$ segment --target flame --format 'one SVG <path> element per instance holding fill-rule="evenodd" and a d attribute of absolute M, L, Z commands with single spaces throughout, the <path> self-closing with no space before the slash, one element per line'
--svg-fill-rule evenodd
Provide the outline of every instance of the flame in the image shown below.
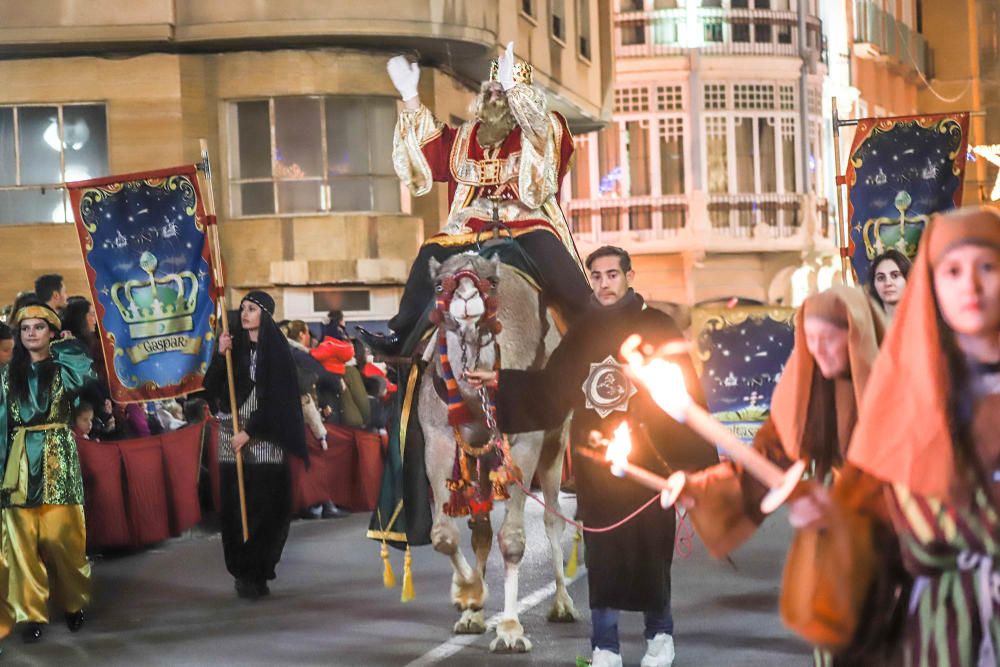
<path fill-rule="evenodd" d="M 632 445 L 629 427 L 627 422 L 623 421 L 614 431 L 612 440 L 608 441 L 605 458 L 612 463 L 612 467 L 623 468 L 628 464 L 628 456 L 632 449 Z"/>
<path fill-rule="evenodd" d="M 621 354 L 628 364 L 634 378 L 645 385 L 656 404 L 678 422 L 684 421 L 692 400 L 686 390 L 683 372 L 679 366 L 655 355 L 647 359 L 640 350 L 641 337 L 632 334 L 622 345 Z"/>

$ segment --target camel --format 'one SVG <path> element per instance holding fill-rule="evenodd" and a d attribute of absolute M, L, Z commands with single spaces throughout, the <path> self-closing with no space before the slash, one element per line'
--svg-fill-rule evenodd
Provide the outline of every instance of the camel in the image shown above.
<path fill-rule="evenodd" d="M 554 322 L 544 307 L 541 293 L 515 270 L 494 258 L 490 261 L 470 252 L 448 258 L 443 264 L 431 259 L 430 270 L 438 297 L 438 324 L 445 332 L 447 357 L 470 421 L 456 428 L 468 446 L 478 447 L 491 441 L 481 397 L 463 378 L 464 370 L 493 370 L 499 350 L 503 368 L 525 369 L 542 367 L 560 338 Z M 462 614 L 452 630 L 458 634 L 479 634 L 487 632 L 483 609 L 488 596 L 484 572 L 494 536 L 488 513 L 469 523 L 476 567 L 470 566 L 459 544 L 459 532 L 454 519 L 444 511 L 450 494 L 446 481 L 453 476 L 457 435 L 448 420 L 448 407 L 439 393 L 445 375 L 440 356 L 436 349 L 419 386 L 418 416 L 426 444 L 426 470 L 433 493 L 433 520 L 431 538 L 434 549 L 450 557 L 454 570 L 451 588 L 451 599 Z M 505 566 L 503 615 L 489 649 L 494 652 L 528 652 L 532 646 L 518 617 L 518 569 L 525 550 L 524 510 L 526 495 L 513 483 L 508 486 L 510 497 L 497 538 Z M 546 504 L 559 511 L 558 495 L 565 441 L 559 428 L 553 432 L 532 432 L 509 436 L 510 455 L 527 485 L 537 471 Z M 548 618 L 553 622 L 573 622 L 579 617 L 566 587 L 560 539 L 564 526 L 560 519 L 546 512 L 544 522 L 556 584 L 555 599 Z M 494 334 L 496 320 L 500 322 L 503 330 Z"/>

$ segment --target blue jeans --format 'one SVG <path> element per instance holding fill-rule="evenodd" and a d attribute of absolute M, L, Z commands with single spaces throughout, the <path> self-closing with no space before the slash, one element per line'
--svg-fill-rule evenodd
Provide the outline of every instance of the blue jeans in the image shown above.
<path fill-rule="evenodd" d="M 591 612 L 592 616 L 592 637 L 591 641 L 592 649 L 601 649 L 620 654 L 620 649 L 618 629 L 619 610 L 610 608 L 592 608 Z M 673 621 L 669 601 L 662 611 L 644 611 L 644 618 L 645 624 L 644 637 L 649 641 L 659 633 L 673 634 Z"/>

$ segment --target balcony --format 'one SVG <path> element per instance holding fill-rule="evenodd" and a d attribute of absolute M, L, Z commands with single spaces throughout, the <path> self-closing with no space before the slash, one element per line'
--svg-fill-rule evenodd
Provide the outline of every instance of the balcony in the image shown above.
<path fill-rule="evenodd" d="M 891 14 L 884 11 L 872 0 L 854 0 L 854 54 L 861 58 L 866 58 L 887 60 L 922 73 L 929 78 L 928 65 L 928 49 L 925 39 Z"/>
<path fill-rule="evenodd" d="M 615 18 L 616 57 L 640 57 L 682 55 L 694 48 L 707 55 L 752 55 L 800 57 L 797 12 L 764 9 L 672 8 L 647 11 L 632 11 L 618 13 Z M 825 62 L 821 21 L 815 17 L 807 17 L 807 47 Z"/>
<path fill-rule="evenodd" d="M 677 195 L 571 200 L 566 208 L 576 241 L 584 245 L 621 244 L 638 253 L 679 252 L 701 249 L 711 252 L 758 252 L 803 250 L 810 246 L 833 246 L 833 229 L 829 217 L 829 203 L 824 199 L 815 200 L 815 215 L 805 216 L 808 199 L 802 194 L 750 193 L 699 196 Z M 698 197 L 702 202 L 702 214 L 696 214 Z"/>

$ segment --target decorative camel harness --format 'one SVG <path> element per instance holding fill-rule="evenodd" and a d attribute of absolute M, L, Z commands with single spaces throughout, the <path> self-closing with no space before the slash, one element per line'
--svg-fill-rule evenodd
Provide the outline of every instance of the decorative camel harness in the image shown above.
<path fill-rule="evenodd" d="M 495 416 L 496 412 L 494 392 L 481 387 L 478 393 L 489 436 L 488 442 L 480 446 L 470 445 L 461 434 L 460 426 L 473 422 L 474 417 L 461 394 L 448 356 L 446 315 L 462 277 L 470 279 L 476 287 L 486 308 L 476 327 L 479 340 L 472 366 L 478 365 L 479 354 L 484 345 L 493 344 L 495 351 L 494 369 L 500 368 L 500 351 L 496 336 L 502 329 L 502 323 L 497 319 L 498 301 L 495 295 L 496 280 L 482 278 L 471 269 L 464 269 L 441 279 L 436 288 L 435 309 L 430 315 L 430 321 L 438 326 L 437 349 L 440 363 L 449 423 L 452 427 L 456 445 L 452 476 L 445 482 L 451 496 L 444 506 L 445 513 L 453 517 L 468 515 L 474 519 L 490 513 L 494 500 L 509 500 L 507 487 L 511 482 L 520 482 L 522 474 L 511 458 L 509 441 L 498 429 Z M 462 367 L 468 368 L 468 347 L 464 336 L 461 341 Z"/>

